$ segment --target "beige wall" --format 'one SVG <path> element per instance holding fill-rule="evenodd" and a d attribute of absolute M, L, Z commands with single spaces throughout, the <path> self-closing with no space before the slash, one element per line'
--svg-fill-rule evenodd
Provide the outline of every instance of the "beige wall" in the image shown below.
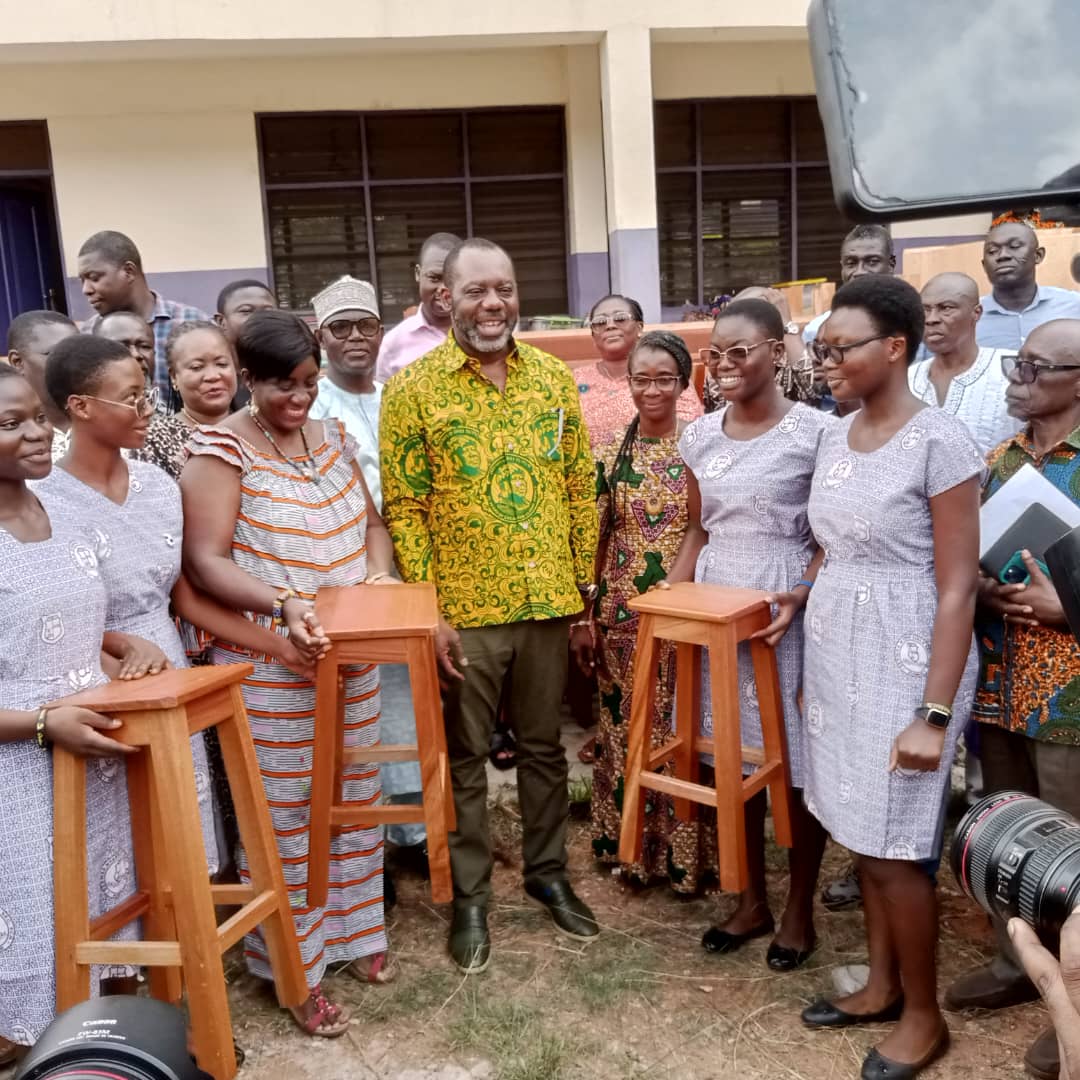
<path fill-rule="evenodd" d="M 61 237 L 67 274 L 73 274 L 79 245 L 99 228 L 117 228 L 136 239 L 150 271 L 178 271 L 263 266 L 267 261 L 254 115 L 259 112 L 346 109 L 388 109 L 566 103 L 567 95 L 566 49 L 549 48 L 492 51 L 461 55 L 445 53 L 368 57 L 344 56 L 187 62 L 183 61 L 20 65 L 0 65 L 0 119 L 46 119 L 49 125 Z M 580 192 L 598 191 L 591 202 L 582 194 L 582 224 L 602 217 L 602 152 L 580 177 Z"/>
<path fill-rule="evenodd" d="M 547 0 L 543 3 L 478 0 L 470 4 L 450 4 L 440 0 L 319 0 L 316 19 L 310 6 L 287 0 L 145 0 L 105 4 L 80 4 L 67 0 L 39 0 L 33 3 L 6 4 L 0 42 L 12 45 L 59 45 L 84 42 L 101 49 L 112 44 L 168 43 L 173 49 L 195 51 L 202 41 L 247 42 L 255 35 L 267 42 L 330 42 L 352 40 L 384 43 L 472 39 L 504 43 L 519 35 L 585 36 L 594 40 L 612 26 L 635 25 L 692 37 L 714 33 L 714 28 L 802 30 L 808 0 L 596 0 Z M 34 53 L 20 52 L 22 58 L 36 58 Z"/>
<path fill-rule="evenodd" d="M 813 95 L 815 91 L 808 48 L 804 40 L 764 42 L 727 42 L 707 44 L 678 44 L 656 43 L 653 49 L 652 72 L 653 94 L 658 101 L 691 98 L 746 96 L 790 96 Z"/>

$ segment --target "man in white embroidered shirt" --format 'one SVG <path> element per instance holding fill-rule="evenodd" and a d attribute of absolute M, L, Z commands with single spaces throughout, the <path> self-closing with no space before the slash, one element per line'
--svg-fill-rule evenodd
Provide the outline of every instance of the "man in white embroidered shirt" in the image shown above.
<path fill-rule="evenodd" d="M 977 334 L 982 311 L 976 282 L 966 274 L 951 272 L 937 275 L 923 287 L 922 297 L 925 322 L 924 343 L 931 356 L 912 364 L 908 370 L 909 384 L 914 394 L 929 404 L 939 406 L 965 423 L 972 437 L 984 455 L 1020 430 L 1022 423 L 1008 414 L 1005 393 L 1008 383 L 1001 366 L 1001 358 L 1007 352 L 978 345 Z"/>

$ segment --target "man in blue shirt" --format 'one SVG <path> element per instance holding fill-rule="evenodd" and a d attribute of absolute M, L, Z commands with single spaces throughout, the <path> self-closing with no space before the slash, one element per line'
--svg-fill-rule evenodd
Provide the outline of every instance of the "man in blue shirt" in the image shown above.
<path fill-rule="evenodd" d="M 1038 243 L 1037 233 L 1027 225 L 1019 222 L 1005 222 L 991 229 L 985 240 L 982 266 L 992 285 L 992 293 L 981 298 L 983 314 L 977 325 L 976 338 L 979 346 L 1017 352 L 1033 329 L 1051 320 L 1080 318 L 1080 293 L 1073 290 L 1037 285 L 1036 270 L 1046 252 Z"/>

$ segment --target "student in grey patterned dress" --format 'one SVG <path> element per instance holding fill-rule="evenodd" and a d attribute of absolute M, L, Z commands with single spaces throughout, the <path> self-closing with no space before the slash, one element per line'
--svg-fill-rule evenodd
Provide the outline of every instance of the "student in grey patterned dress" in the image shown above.
<path fill-rule="evenodd" d="M 950 715 L 967 716 L 977 674 L 972 630 L 978 567 L 978 505 L 982 460 L 962 421 L 918 400 L 908 389 L 907 370 L 923 335 L 923 310 L 918 292 L 898 278 L 871 275 L 840 289 L 817 343 L 832 393 L 840 401 L 860 399 L 862 408 L 829 428 L 822 440 L 809 503 L 810 526 L 826 555 L 806 607 L 804 680 L 806 800 L 833 838 L 857 854 L 864 900 L 870 969 L 866 988 L 832 1002 L 819 1000 L 801 1014 L 810 1027 L 837 1027 L 899 1019 L 899 1023 L 865 1058 L 862 1077 L 913 1077 L 948 1048 L 948 1031 L 936 997 L 937 912 L 934 875 L 940 857 L 945 801 L 958 728 Z"/>
<path fill-rule="evenodd" d="M 778 367 L 785 362 L 784 324 L 777 307 L 762 297 L 735 300 L 719 314 L 703 357 L 726 402 L 724 408 L 689 424 L 680 441 L 679 450 L 690 471 L 689 526 L 668 581 L 686 580 L 775 591 L 780 600 L 775 621 L 758 635 L 776 648 L 792 782 L 797 794 L 803 785 L 801 718 L 798 697 L 802 674 L 802 605 L 809 590 L 805 575 L 820 562 L 807 520 L 806 505 L 822 432 L 835 421 L 816 409 L 788 400 L 775 380 Z M 766 956 L 770 969 L 789 972 L 805 963 L 814 947 L 813 897 L 825 841 L 825 833 L 794 797 L 796 839 L 790 854 L 790 890 L 782 921 Z M 701 944 L 710 952 L 729 953 L 751 939 L 772 933 L 775 927 L 766 892 L 765 851 L 766 792 L 762 791 L 746 805 L 746 823 L 750 884 L 729 919 L 706 932 Z M 742 745 L 761 748 L 763 740 L 749 645 L 742 645 L 738 657 Z M 702 672 L 702 734 L 711 736 L 713 729 L 708 664 Z"/>
<path fill-rule="evenodd" d="M 130 750 L 107 736 L 121 725 L 117 721 L 77 707 L 42 709 L 50 702 L 107 681 L 101 665 L 107 596 L 94 552 L 68 520 L 54 513 L 26 485 L 50 473 L 52 427 L 28 380 L 6 365 L 0 365 L 0 771 L 5 779 L 0 807 L 0 1068 L 18 1056 L 18 1047 L 31 1045 L 53 1019 L 55 998 L 52 839 L 52 774 L 49 742 L 90 759 L 86 780 L 89 913 L 94 918 L 124 900 L 136 889 L 123 758 Z M 95 992 L 99 977 L 131 974 L 94 968 Z M 129 940 L 137 935 L 134 923 L 116 935 Z"/>
<path fill-rule="evenodd" d="M 189 666 L 172 611 L 212 635 L 241 633 L 274 653 L 292 650 L 294 662 L 300 658 L 288 640 L 256 626 L 195 591 L 181 575 L 182 507 L 178 485 L 155 465 L 125 458 L 122 452 L 142 447 L 153 411 L 156 389 L 147 390 L 143 370 L 124 345 L 99 337 L 80 335 L 63 340 L 51 353 L 46 366 L 46 384 L 51 397 L 67 412 L 71 423 L 70 448 L 51 475 L 38 486 L 56 510 L 78 527 L 97 558 L 108 595 L 107 629 L 138 636 L 152 643 L 173 668 Z M 217 871 L 218 856 L 204 740 L 201 733 L 191 738 L 209 872 Z"/>

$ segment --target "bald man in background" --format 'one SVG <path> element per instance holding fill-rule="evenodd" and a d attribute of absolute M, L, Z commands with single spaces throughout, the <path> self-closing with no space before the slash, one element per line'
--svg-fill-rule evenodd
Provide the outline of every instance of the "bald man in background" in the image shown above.
<path fill-rule="evenodd" d="M 925 321 L 924 343 L 931 356 L 909 366 L 909 384 L 914 394 L 927 403 L 940 407 L 963 422 L 984 455 L 1020 430 L 1022 422 L 1008 415 L 1005 394 L 1008 383 L 1002 370 L 1001 357 L 1008 351 L 978 346 L 977 327 L 982 311 L 977 282 L 964 273 L 949 272 L 937 275 L 923 287 L 922 296 Z"/>

